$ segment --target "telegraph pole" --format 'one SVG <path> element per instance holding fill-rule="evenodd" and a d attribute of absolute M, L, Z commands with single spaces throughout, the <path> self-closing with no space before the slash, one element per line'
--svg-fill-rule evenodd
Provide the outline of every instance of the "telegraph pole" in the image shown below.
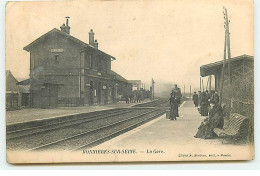
<path fill-rule="evenodd" d="M 226 60 L 226 34 L 225 36 L 224 51 L 224 55 L 223 66 L 221 76 L 221 80 L 220 95 L 220 99 L 219 103 L 221 106 L 222 102 L 223 91 L 224 77 L 225 64 Z"/>
<path fill-rule="evenodd" d="M 209 92 L 211 92 L 211 83 L 212 75 L 210 75 L 209 78 Z"/>
<path fill-rule="evenodd" d="M 203 89 L 202 89 L 204 93 L 204 88 L 203 78 L 202 80 L 202 87 Z"/>
<path fill-rule="evenodd" d="M 229 22 L 227 10 L 224 6 L 223 8 L 224 20 L 225 35 L 224 52 L 223 68 L 222 69 L 221 80 L 220 97 L 220 105 L 221 105 L 223 98 L 223 91 L 224 81 L 225 69 L 226 55 L 227 53 L 228 59 L 228 86 L 230 90 L 231 88 L 231 83 L 232 79 L 231 72 L 231 60 L 230 43 L 230 37 L 229 26 L 230 20 Z"/>
<path fill-rule="evenodd" d="M 230 19 L 229 21 L 228 16 L 227 9 L 224 7 L 223 6 L 224 12 L 224 18 L 225 20 L 224 24 L 225 30 L 225 34 L 227 37 L 227 42 L 226 40 L 228 58 L 228 69 L 229 83 L 229 87 L 231 84 L 232 79 L 231 74 L 231 59 L 230 44 L 230 36 L 229 27 Z"/>
<path fill-rule="evenodd" d="M 184 86 L 184 93 L 183 94 L 185 98 L 185 84 Z"/>
<path fill-rule="evenodd" d="M 201 90 L 201 76 L 200 78 L 200 92 Z"/>
<path fill-rule="evenodd" d="M 190 87 L 190 99 L 192 99 L 191 96 L 191 84 Z"/>
<path fill-rule="evenodd" d="M 208 76 L 208 78 L 206 88 L 206 90 L 208 90 L 209 78 Z"/>
<path fill-rule="evenodd" d="M 152 100 L 154 100 L 154 82 L 155 84 L 153 77 L 152 79 Z"/>

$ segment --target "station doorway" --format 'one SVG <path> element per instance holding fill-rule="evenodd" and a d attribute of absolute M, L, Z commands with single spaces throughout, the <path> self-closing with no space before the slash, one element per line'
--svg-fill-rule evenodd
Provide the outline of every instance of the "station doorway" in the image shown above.
<path fill-rule="evenodd" d="M 116 88 L 112 87 L 111 94 L 112 98 L 112 102 L 115 103 L 115 89 Z"/>
<path fill-rule="evenodd" d="M 107 104 L 108 102 L 108 88 L 106 84 L 104 88 L 105 88 L 105 98 L 104 103 Z"/>
<path fill-rule="evenodd" d="M 102 86 L 101 82 L 98 82 L 97 95 L 97 100 L 98 104 L 101 104 L 101 96 Z"/>
<path fill-rule="evenodd" d="M 89 98 L 89 105 L 93 105 L 93 92 L 94 90 L 93 81 L 90 81 L 90 85 Z"/>

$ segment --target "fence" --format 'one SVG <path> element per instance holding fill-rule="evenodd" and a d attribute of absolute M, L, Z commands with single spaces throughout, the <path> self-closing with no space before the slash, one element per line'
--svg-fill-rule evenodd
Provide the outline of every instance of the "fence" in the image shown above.
<path fill-rule="evenodd" d="M 249 74 L 245 74 L 241 75 L 235 79 L 232 80 L 232 82 L 231 87 L 226 86 L 224 87 L 223 96 L 224 109 L 224 113 L 228 118 L 230 114 L 231 113 L 236 113 L 240 114 L 249 118 L 248 138 L 249 142 L 253 142 L 254 140 L 254 76 L 251 71 Z"/>
<path fill-rule="evenodd" d="M 7 111 L 11 110 L 15 110 L 18 109 L 18 93 L 6 93 L 6 109 Z"/>

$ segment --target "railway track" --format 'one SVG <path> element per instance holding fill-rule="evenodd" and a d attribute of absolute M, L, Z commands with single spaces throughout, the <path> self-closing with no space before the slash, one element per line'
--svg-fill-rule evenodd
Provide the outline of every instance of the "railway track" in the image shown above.
<path fill-rule="evenodd" d="M 7 131 L 7 140 L 16 139 L 24 137 L 30 135 L 42 133 L 49 131 L 57 130 L 62 128 L 75 126 L 76 125 L 83 123 L 91 122 L 92 121 L 101 119 L 108 118 L 112 116 L 119 115 L 127 113 L 131 111 L 130 109 L 121 109 L 123 110 L 109 112 L 105 112 L 101 114 L 99 113 L 92 116 L 75 118 L 67 120 L 62 121 L 58 121 L 54 123 L 46 124 L 41 125 L 27 128 L 19 129 L 20 130 Z"/>
<path fill-rule="evenodd" d="M 94 146 L 105 141 L 123 133 L 131 129 L 144 123 L 145 122 L 161 115 L 164 113 L 159 109 L 156 109 L 149 111 L 129 118 L 117 121 L 117 122 L 105 125 L 94 129 L 77 134 L 73 136 L 67 137 L 57 141 L 49 143 L 30 149 L 28 150 L 30 151 L 55 150 L 67 150 L 74 151 L 79 150 L 82 148 L 89 148 Z"/>
<path fill-rule="evenodd" d="M 167 101 L 158 100 L 156 101 L 147 103 L 141 106 L 135 106 L 131 108 L 121 108 L 110 110 L 101 111 L 70 117 L 66 117 L 54 120 L 52 119 L 48 122 L 40 122 L 35 125 L 34 122 L 32 125 L 28 124 L 15 126 L 10 126 L 7 129 L 7 149 L 12 150 L 40 151 L 47 150 L 58 150 L 75 151 L 93 147 L 112 138 L 128 131 L 153 119 L 165 113 L 165 108 L 168 104 Z"/>
<path fill-rule="evenodd" d="M 93 147 L 110 139 L 124 133 L 141 125 L 151 120 L 164 114 L 164 111 L 161 111 L 154 115 L 153 115 L 146 119 L 144 119 L 138 122 L 124 128 L 118 130 L 110 134 L 108 134 L 104 136 L 101 138 L 89 142 L 71 150 L 72 151 L 76 151 L 86 149 L 92 148 Z"/>
<path fill-rule="evenodd" d="M 165 99 L 159 99 L 149 102 L 141 104 L 134 105 L 133 107 L 157 107 L 159 108 L 168 106 L 169 102 Z"/>
<path fill-rule="evenodd" d="M 12 133 L 16 131 L 18 132 L 20 130 L 22 131 L 27 128 L 37 128 L 43 126 L 47 126 L 51 123 L 55 123 L 59 122 L 68 121 L 78 120 L 78 119 L 91 117 L 93 116 L 105 114 L 120 110 L 125 109 L 127 108 L 115 108 L 117 109 L 112 109 L 97 111 L 85 113 L 75 114 L 60 116 L 57 118 L 46 119 L 30 121 L 29 122 L 25 122 L 14 124 L 7 125 L 6 131 L 7 129 L 7 134 Z"/>

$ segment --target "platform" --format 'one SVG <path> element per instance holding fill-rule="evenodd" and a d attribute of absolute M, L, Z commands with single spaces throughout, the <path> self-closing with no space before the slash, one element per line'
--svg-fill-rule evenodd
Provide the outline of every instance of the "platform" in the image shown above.
<path fill-rule="evenodd" d="M 110 140 L 91 149 L 112 150 L 134 149 L 139 155 L 130 155 L 127 158 L 122 155 L 117 155 L 116 157 L 109 155 L 107 159 L 116 161 L 119 160 L 128 161 L 132 159 L 142 161 L 148 160 L 151 161 L 168 161 L 179 160 L 183 161 L 198 160 L 228 160 L 236 158 L 242 160 L 252 155 L 250 153 L 250 146 L 246 144 L 234 144 L 226 142 L 219 138 L 213 139 L 202 139 L 194 138 L 198 127 L 205 117 L 201 117 L 191 101 L 185 102 L 179 110 L 180 117 L 175 121 L 168 120 L 165 115 L 164 115 L 137 128 L 130 131 Z"/>
<path fill-rule="evenodd" d="M 121 101 L 113 104 L 101 105 L 90 106 L 76 107 L 63 107 L 52 109 L 24 109 L 12 111 L 7 111 L 6 114 L 6 123 L 7 125 L 12 124 L 25 122 L 37 120 L 47 119 L 54 118 L 62 116 L 75 114 L 92 112 L 105 110 L 117 108 L 125 108 L 133 106 L 137 104 L 141 104 L 146 103 L 151 101 L 147 99 L 148 100 L 145 100 L 140 103 L 132 103 L 126 104 L 125 101 Z"/>

